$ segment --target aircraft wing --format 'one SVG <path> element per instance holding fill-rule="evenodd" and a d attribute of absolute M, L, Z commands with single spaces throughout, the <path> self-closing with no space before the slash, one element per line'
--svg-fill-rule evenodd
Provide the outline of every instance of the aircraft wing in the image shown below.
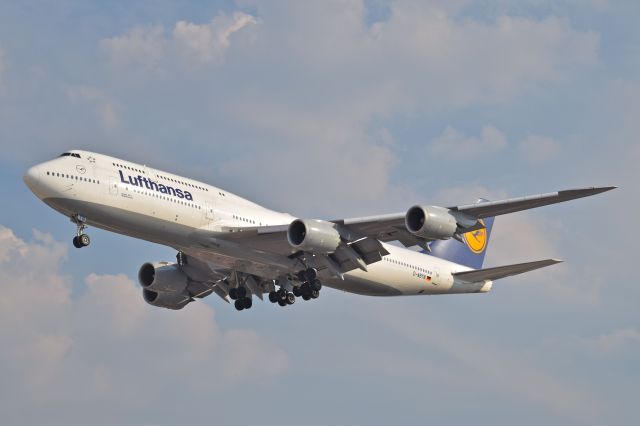
<path fill-rule="evenodd" d="M 556 192 L 491 202 L 487 202 L 449 207 L 447 209 L 453 212 L 459 212 L 472 219 L 481 219 L 530 209 L 590 196 L 617 188 L 613 186 L 608 187 L 595 187 L 564 190 Z M 332 222 L 342 225 L 356 234 L 373 238 L 383 241 L 391 241 L 396 240 L 408 247 L 417 245 L 424 246 L 428 240 L 423 239 L 408 232 L 405 226 L 405 212 L 385 215 L 336 220 Z M 470 227 L 462 232 L 474 231 L 477 227 Z"/>
<path fill-rule="evenodd" d="M 565 190 L 551 193 L 537 195 L 492 202 L 485 202 L 477 204 L 449 207 L 449 210 L 458 211 L 477 218 L 491 217 L 516 212 L 567 201 L 594 195 L 617 188 L 614 185 L 609 187 L 595 187 Z"/>
<path fill-rule="evenodd" d="M 367 265 L 378 261 L 388 253 L 379 242 L 398 241 L 407 247 L 420 246 L 428 250 L 428 243 L 433 240 L 414 235 L 408 231 L 405 225 L 405 213 L 392 214 L 335 220 L 331 221 L 340 235 L 342 242 L 338 249 L 330 255 L 315 256 L 320 263 L 318 267 L 330 269 L 335 276 L 356 268 L 366 270 Z M 589 188 L 573 189 L 551 193 L 484 203 L 456 206 L 442 209 L 459 218 L 457 234 L 453 238 L 460 238 L 460 234 L 483 228 L 483 223 L 479 219 L 525 210 L 593 195 L 610 190 L 616 187 L 593 187 Z M 226 228 L 222 234 L 212 235 L 201 235 L 199 243 L 205 250 L 210 244 L 217 245 L 213 240 L 235 241 L 243 246 L 260 252 L 273 254 L 287 259 L 294 259 L 306 254 L 295 250 L 287 241 L 288 224 L 271 226 Z"/>
<path fill-rule="evenodd" d="M 536 261 L 497 267 L 453 273 L 454 278 L 470 283 L 475 282 L 481 282 L 487 280 L 495 280 L 520 274 L 553 265 L 562 262 L 562 260 L 552 259 Z"/>

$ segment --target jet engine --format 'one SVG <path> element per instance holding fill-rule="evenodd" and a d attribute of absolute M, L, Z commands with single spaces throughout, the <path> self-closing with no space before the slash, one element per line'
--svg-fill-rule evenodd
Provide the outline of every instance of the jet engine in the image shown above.
<path fill-rule="evenodd" d="M 146 302 L 154 306 L 177 310 L 182 308 L 192 300 L 187 290 L 189 280 L 187 276 L 176 263 L 161 262 L 159 263 L 145 263 L 140 269 L 138 275 L 139 284 L 143 287 L 143 297 Z"/>
<path fill-rule="evenodd" d="M 445 208 L 434 206 L 414 206 L 409 209 L 405 216 L 405 225 L 408 231 L 419 237 L 430 239 L 450 239 L 456 232 L 458 225 L 456 218 Z"/>
<path fill-rule="evenodd" d="M 177 293 L 161 293 L 151 290 L 143 289 L 143 297 L 146 302 L 152 306 L 161 307 L 174 310 L 179 310 L 183 308 L 192 300 L 187 292 Z"/>
<path fill-rule="evenodd" d="M 299 250 L 315 253 L 321 253 L 326 254 L 335 252 L 341 241 L 340 234 L 336 229 L 334 224 L 330 222 L 319 220 L 295 219 L 289 226 L 287 233 L 288 242 L 293 247 Z"/>

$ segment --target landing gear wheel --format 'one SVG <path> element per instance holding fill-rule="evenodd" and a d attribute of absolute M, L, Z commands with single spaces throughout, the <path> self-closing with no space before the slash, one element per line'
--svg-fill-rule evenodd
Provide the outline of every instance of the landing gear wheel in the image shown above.
<path fill-rule="evenodd" d="M 290 305 L 294 304 L 295 302 L 295 295 L 292 293 L 287 293 L 286 298 L 286 303 Z"/>
<path fill-rule="evenodd" d="M 240 300 L 236 300 L 234 304 L 235 308 L 239 311 L 242 311 L 244 308 L 244 303 Z"/>
<path fill-rule="evenodd" d="M 244 309 L 250 309 L 252 306 L 252 299 L 248 297 L 244 297 L 246 298 L 241 299 L 243 304 Z"/>
<path fill-rule="evenodd" d="M 286 299 L 287 295 L 286 291 L 282 289 L 281 289 L 277 291 L 277 296 L 278 302 L 282 301 L 286 303 Z"/>
<path fill-rule="evenodd" d="M 310 297 L 312 291 L 308 283 L 306 283 L 301 286 L 300 292 L 303 297 L 306 296 Z M 307 300 L 309 299 L 304 299 Z"/>
<path fill-rule="evenodd" d="M 296 297 L 300 297 L 301 295 L 300 287 L 294 287 L 292 291 L 294 296 Z"/>
<path fill-rule="evenodd" d="M 311 299 L 311 296 L 307 294 L 303 294 L 302 296 L 303 300 L 307 301 Z"/>
<path fill-rule="evenodd" d="M 241 299 L 246 297 L 247 293 L 247 289 L 244 287 L 238 287 L 237 290 L 237 297 Z"/>
<path fill-rule="evenodd" d="M 73 243 L 74 247 L 78 248 L 87 247 L 90 243 L 90 239 L 88 235 L 84 233 L 86 227 L 86 218 L 79 214 L 71 216 L 71 220 L 77 227 L 76 231 L 76 235 L 73 239 Z"/>
<path fill-rule="evenodd" d="M 312 299 L 316 299 L 318 298 L 320 293 L 318 292 L 320 291 L 314 290 L 311 293 L 311 297 Z"/>
<path fill-rule="evenodd" d="M 237 288 L 231 288 L 229 291 L 229 297 L 233 300 L 237 300 L 239 299 L 237 291 Z"/>
<path fill-rule="evenodd" d="M 83 247 L 89 246 L 91 242 L 90 238 L 87 234 L 83 234 L 78 237 L 78 243 Z"/>
<path fill-rule="evenodd" d="M 280 299 L 277 303 L 281 306 L 283 307 L 287 305 L 287 302 L 285 300 Z"/>
<path fill-rule="evenodd" d="M 310 287 L 312 291 L 320 291 L 322 287 L 322 283 L 318 280 L 315 280 L 310 283 Z"/>
<path fill-rule="evenodd" d="M 314 281 L 317 277 L 317 270 L 313 268 L 308 268 L 305 272 L 306 281 L 310 282 Z"/>
<path fill-rule="evenodd" d="M 278 297 L 276 292 L 275 291 L 271 291 L 268 296 L 269 300 L 271 303 L 275 303 L 278 301 Z"/>

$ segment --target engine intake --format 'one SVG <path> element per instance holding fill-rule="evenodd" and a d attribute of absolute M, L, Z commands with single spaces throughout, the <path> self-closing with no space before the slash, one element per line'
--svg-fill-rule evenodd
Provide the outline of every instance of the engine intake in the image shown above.
<path fill-rule="evenodd" d="M 417 236 L 429 239 L 450 239 L 456 232 L 458 225 L 456 218 L 448 210 L 441 207 L 433 206 L 414 206 L 409 209 L 405 216 L 405 225 L 408 231 Z"/>
<path fill-rule="evenodd" d="M 315 253 L 320 253 L 327 254 L 335 252 L 340 244 L 341 240 L 339 232 L 335 229 L 335 224 L 326 221 L 318 220 L 296 219 L 289 226 L 287 233 L 288 242 L 293 247 L 299 250 Z"/>
<path fill-rule="evenodd" d="M 143 297 L 145 301 L 152 306 L 161 307 L 174 310 L 179 310 L 185 307 L 191 300 L 190 296 L 187 292 L 179 293 L 161 293 L 144 288 L 143 291 Z"/>
<path fill-rule="evenodd" d="M 138 279 L 141 286 L 146 289 L 158 292 L 173 292 L 178 293 L 184 291 L 188 284 L 188 276 L 182 271 L 178 265 L 174 263 L 161 262 L 159 263 L 145 263 L 140 269 L 138 275 Z"/>
<path fill-rule="evenodd" d="M 139 283 L 143 288 L 143 297 L 146 302 L 151 305 L 176 310 L 182 309 L 192 300 L 187 290 L 189 279 L 187 275 L 182 271 L 178 265 L 174 263 L 161 262 L 159 263 L 147 263 L 143 264 L 139 271 L 138 276 Z"/>

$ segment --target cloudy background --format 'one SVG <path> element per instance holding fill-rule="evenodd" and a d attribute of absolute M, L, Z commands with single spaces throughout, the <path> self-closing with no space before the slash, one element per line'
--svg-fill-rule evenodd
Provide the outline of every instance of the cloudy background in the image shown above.
<path fill-rule="evenodd" d="M 638 424 L 640 326 L 637 258 L 640 162 L 640 4 L 634 0 L 332 1 L 90 1 L 0 2 L 0 176 L 4 185 L 0 229 L 0 416 L 2 424 L 354 424 Z M 332 218 L 402 211 L 417 202 L 454 204 L 592 185 L 619 185 L 622 189 L 593 198 L 498 219 L 486 262 L 489 266 L 556 256 L 567 262 L 551 269 L 499 282 L 489 295 L 378 299 L 327 291 L 314 303 L 299 303 L 285 310 L 265 302 L 242 314 L 214 297 L 175 313 L 145 305 L 133 277 L 144 261 L 173 259 L 170 249 L 93 229 L 90 250 L 71 249 L 73 225 L 38 201 L 21 182 L 24 169 L 71 148 L 95 150 L 198 178 L 275 208 L 308 217 Z"/>

